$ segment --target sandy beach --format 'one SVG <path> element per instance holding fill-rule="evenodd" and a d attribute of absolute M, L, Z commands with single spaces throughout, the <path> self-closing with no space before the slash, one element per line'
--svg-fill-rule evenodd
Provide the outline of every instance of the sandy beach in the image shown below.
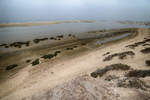
<path fill-rule="evenodd" d="M 85 32 L 82 37 L 77 36 L 69 34 L 61 36 L 51 37 L 47 37 L 40 39 L 29 40 L 30 42 L 20 42 L 8 44 L 1 44 L 0 61 L 0 100 L 88 100 L 86 99 L 93 100 L 150 100 L 150 78 L 147 76 L 150 76 L 150 66 L 149 62 L 150 58 L 150 29 L 140 28 L 123 28 L 125 29 L 120 29 L 100 30 Z"/>

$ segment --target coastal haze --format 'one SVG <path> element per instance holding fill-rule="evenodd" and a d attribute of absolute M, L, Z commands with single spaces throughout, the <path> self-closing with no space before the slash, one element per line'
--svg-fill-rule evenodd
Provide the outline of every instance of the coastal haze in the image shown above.
<path fill-rule="evenodd" d="M 150 0 L 101 0 L 0 0 L 0 13 L 1 11 L 0 18 L 0 23 L 20 22 L 24 22 L 41 21 L 47 21 L 66 20 L 118 20 L 125 20 L 144 21 L 150 21 L 150 12 L 149 14 L 150 8 Z"/>

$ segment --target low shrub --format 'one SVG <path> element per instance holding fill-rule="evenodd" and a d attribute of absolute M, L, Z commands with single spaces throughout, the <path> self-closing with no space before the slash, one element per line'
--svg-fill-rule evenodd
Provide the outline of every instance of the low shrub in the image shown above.
<path fill-rule="evenodd" d="M 10 70 L 13 69 L 19 65 L 16 64 L 12 64 L 14 65 L 10 65 L 6 67 L 6 70 Z"/>
<path fill-rule="evenodd" d="M 114 70 L 129 70 L 130 69 L 130 65 L 129 67 L 128 65 L 119 63 L 120 64 L 114 64 L 107 66 L 106 67 L 102 69 L 98 69 L 95 71 L 91 73 L 91 76 L 95 78 L 99 76 L 101 77 L 106 73 L 109 71 Z"/>

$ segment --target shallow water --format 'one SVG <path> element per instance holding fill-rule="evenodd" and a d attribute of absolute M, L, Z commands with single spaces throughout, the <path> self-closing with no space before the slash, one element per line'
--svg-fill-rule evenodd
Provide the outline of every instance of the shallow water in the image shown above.
<path fill-rule="evenodd" d="M 143 25 L 137 25 L 121 24 L 116 22 L 110 21 L 97 21 L 93 23 L 71 23 L 53 24 L 49 25 L 33 26 L 15 27 L 1 27 L 0 30 L 0 43 L 8 43 L 20 41 L 32 40 L 36 38 L 46 37 L 55 36 L 59 34 L 74 34 L 79 35 L 83 33 L 81 32 L 86 32 L 94 30 L 107 29 L 119 28 L 140 27 L 147 27 Z"/>
<path fill-rule="evenodd" d="M 94 44 L 98 45 L 97 44 L 99 45 L 113 41 L 122 39 L 126 37 L 127 37 L 133 33 L 126 33 L 124 34 L 112 37 L 102 40 L 99 40 Z"/>

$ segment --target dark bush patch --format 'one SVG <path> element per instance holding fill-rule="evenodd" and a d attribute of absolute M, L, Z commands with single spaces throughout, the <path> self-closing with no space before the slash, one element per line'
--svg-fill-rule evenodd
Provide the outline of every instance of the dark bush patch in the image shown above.
<path fill-rule="evenodd" d="M 4 47 L 8 45 L 6 44 L 0 44 L 0 47 L 3 47 L 4 45 Z"/>
<path fill-rule="evenodd" d="M 150 44 L 144 44 L 141 46 L 150 46 Z"/>
<path fill-rule="evenodd" d="M 55 51 L 54 55 L 55 54 L 58 54 L 62 52 L 60 51 Z"/>
<path fill-rule="evenodd" d="M 74 48 L 77 48 L 79 46 L 74 46 Z"/>
<path fill-rule="evenodd" d="M 150 47 L 148 48 L 142 49 L 141 52 L 145 54 L 148 53 L 150 53 Z"/>
<path fill-rule="evenodd" d="M 106 53 L 102 55 L 105 56 L 109 54 L 110 54 L 110 52 L 106 52 Z"/>
<path fill-rule="evenodd" d="M 54 57 L 54 54 L 48 54 L 43 56 L 40 58 L 49 59 L 50 59 Z M 57 56 L 57 55 L 56 54 L 56 56 Z"/>
<path fill-rule="evenodd" d="M 51 40 L 55 40 L 57 38 L 51 37 L 50 38 Z"/>
<path fill-rule="evenodd" d="M 40 41 L 44 41 L 49 39 L 47 38 L 42 38 L 40 39 L 34 39 L 33 42 L 35 43 L 39 43 Z"/>
<path fill-rule="evenodd" d="M 105 80 L 110 81 L 114 79 L 117 79 L 118 77 L 114 75 L 110 75 L 106 77 Z"/>
<path fill-rule="evenodd" d="M 68 34 L 69 37 L 73 36 L 71 35 L 73 34 Z"/>
<path fill-rule="evenodd" d="M 63 38 L 65 36 L 61 35 L 59 35 L 55 37 L 59 38 Z"/>
<path fill-rule="evenodd" d="M 150 66 L 150 60 L 146 60 L 145 63 L 148 65 L 146 66 Z"/>
<path fill-rule="evenodd" d="M 17 64 L 12 64 L 14 65 L 10 65 L 6 67 L 6 70 L 10 70 L 18 66 Z"/>
<path fill-rule="evenodd" d="M 117 53 L 113 54 L 108 56 L 103 59 L 103 61 L 109 61 L 113 59 L 114 57 L 118 56 L 120 58 L 118 59 L 123 59 L 128 55 L 132 56 L 136 54 L 132 51 L 125 51 L 127 52 Z"/>
<path fill-rule="evenodd" d="M 73 48 L 66 48 L 66 50 L 73 50 Z"/>
<path fill-rule="evenodd" d="M 32 61 L 29 59 L 25 61 L 27 62 L 25 63 L 28 63 Z"/>
<path fill-rule="evenodd" d="M 37 59 L 32 62 L 32 66 L 34 66 L 38 64 L 39 64 L 39 59 Z"/>
<path fill-rule="evenodd" d="M 21 45 L 29 46 L 30 45 L 30 41 L 26 41 L 28 42 L 15 42 L 10 44 L 11 47 L 16 47 L 21 48 L 23 46 Z"/>
<path fill-rule="evenodd" d="M 5 46 L 5 48 L 9 48 L 9 46 Z"/>
<path fill-rule="evenodd" d="M 81 43 L 81 45 L 86 45 L 86 43 Z"/>
<path fill-rule="evenodd" d="M 141 80 L 137 78 L 127 78 L 125 79 L 124 79 L 120 81 L 117 83 L 118 87 L 130 88 L 134 88 L 143 90 L 147 90 L 147 88 L 150 88 L 150 86 L 146 85 L 145 82 L 144 82 Z"/>
<path fill-rule="evenodd" d="M 136 47 L 140 46 L 141 45 L 146 46 L 144 45 L 146 42 L 150 42 L 150 39 L 144 38 L 146 39 L 140 42 L 137 42 L 133 44 L 127 46 L 125 46 L 130 48 L 133 49 Z"/>
<path fill-rule="evenodd" d="M 109 71 L 114 70 L 129 70 L 130 68 L 130 66 L 124 64 L 118 63 L 120 64 L 114 64 L 107 66 L 106 67 L 102 69 L 98 69 L 95 71 L 91 73 L 91 76 L 95 78 L 99 76 L 101 77 L 102 76 Z"/>
<path fill-rule="evenodd" d="M 145 77 L 150 76 L 150 70 L 134 70 L 130 71 L 124 76 L 129 77 L 136 77 L 140 78 L 141 77 Z"/>
<path fill-rule="evenodd" d="M 57 56 L 60 52 L 61 54 L 61 51 L 55 51 L 55 53 L 53 54 L 48 54 L 41 57 L 42 58 L 46 59 L 50 59 Z"/>

